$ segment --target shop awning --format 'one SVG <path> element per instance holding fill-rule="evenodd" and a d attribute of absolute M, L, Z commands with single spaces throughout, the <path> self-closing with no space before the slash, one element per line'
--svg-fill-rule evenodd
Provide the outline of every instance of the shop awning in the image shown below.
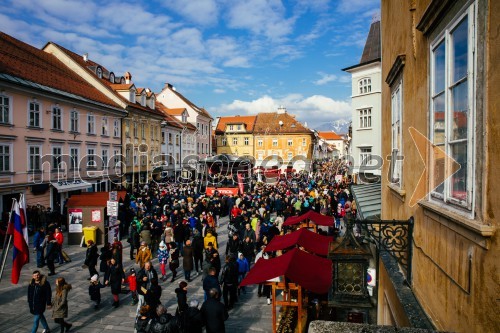
<path fill-rule="evenodd" d="M 289 279 L 290 281 L 299 285 L 305 289 L 318 294 L 326 294 L 331 287 L 332 261 L 312 254 L 307 253 L 299 249 L 294 249 L 289 251 L 281 256 L 269 260 L 262 259 L 257 262 L 240 284 L 242 286 L 262 283 L 275 278 L 283 276 Z"/>
<path fill-rule="evenodd" d="M 310 210 L 308 212 L 299 216 L 294 216 L 287 218 L 284 224 L 285 226 L 298 224 L 303 221 L 307 219 L 308 219 L 317 225 L 324 226 L 332 226 L 334 225 L 334 221 L 333 217 L 319 214 L 314 211 Z"/>
<path fill-rule="evenodd" d="M 375 184 L 351 185 L 351 191 L 356 202 L 357 212 L 357 218 L 362 220 L 365 219 L 380 219 L 381 213 L 381 183 Z"/>
<path fill-rule="evenodd" d="M 333 241 L 332 237 L 320 235 L 305 228 L 302 228 L 289 234 L 274 237 L 265 248 L 266 252 L 282 250 L 297 246 L 303 247 L 308 252 L 327 257 L 328 251 L 329 243 Z"/>
<path fill-rule="evenodd" d="M 92 184 L 90 184 L 84 181 L 78 180 L 74 181 L 66 181 L 54 182 L 50 184 L 57 189 L 59 193 L 61 193 L 71 191 L 80 190 L 85 189 L 92 186 Z"/>

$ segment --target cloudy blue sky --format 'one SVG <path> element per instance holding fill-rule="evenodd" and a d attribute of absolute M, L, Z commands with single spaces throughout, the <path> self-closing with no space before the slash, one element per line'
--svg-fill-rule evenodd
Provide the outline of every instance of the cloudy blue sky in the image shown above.
<path fill-rule="evenodd" d="M 283 105 L 301 121 L 307 121 L 310 127 L 324 127 L 334 120 L 350 118 L 350 76 L 340 69 L 358 63 L 373 16 L 379 13 L 380 0 L 170 0 L 132 1 L 100 0 L 6 0 L 0 10 L 0 30 L 37 47 L 42 47 L 50 40 L 80 54 L 88 53 L 90 58 L 119 75 L 129 70 L 137 87 L 148 87 L 158 93 L 167 81 L 199 106 L 205 107 L 214 116 L 270 112 Z"/>

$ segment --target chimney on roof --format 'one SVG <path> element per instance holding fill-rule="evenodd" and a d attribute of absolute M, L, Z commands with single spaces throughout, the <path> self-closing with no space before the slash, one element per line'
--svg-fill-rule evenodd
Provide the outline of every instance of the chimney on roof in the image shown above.
<path fill-rule="evenodd" d="M 173 89 L 173 85 L 167 82 L 165 85 L 165 87 L 169 89 Z"/>
<path fill-rule="evenodd" d="M 283 114 L 287 112 L 285 107 L 282 105 L 281 104 L 278 108 L 277 113 L 279 114 Z"/>
<path fill-rule="evenodd" d="M 131 79 L 132 81 L 132 76 L 130 72 L 127 71 L 124 75 L 125 80 L 126 84 L 130 84 L 132 82 Z"/>
<path fill-rule="evenodd" d="M 83 59 L 86 63 L 88 60 L 88 53 L 84 53 L 86 54 L 83 54 Z"/>

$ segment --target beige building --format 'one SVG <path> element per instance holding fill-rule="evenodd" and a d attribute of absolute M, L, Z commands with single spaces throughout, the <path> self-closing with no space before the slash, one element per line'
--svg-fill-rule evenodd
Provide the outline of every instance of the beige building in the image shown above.
<path fill-rule="evenodd" d="M 52 54 L 83 79 L 121 107 L 128 115 L 122 124 L 122 133 L 123 155 L 121 159 L 123 163 L 124 185 L 140 182 L 144 183 L 157 176 L 160 171 L 156 166 L 161 160 L 161 123 L 164 118 L 163 113 L 155 108 L 156 96 L 150 89 L 137 87 L 132 81 L 132 75 L 128 72 L 119 77 L 101 65 L 89 59 L 87 53 L 82 56 L 50 41 L 44 48 L 45 52 Z"/>
<path fill-rule="evenodd" d="M 496 129 L 500 123 L 500 98 L 497 91 L 500 81 L 500 72 L 497 68 L 500 51 L 498 36 L 500 16 L 500 2 L 483 0 L 421 0 L 403 1 L 381 0 L 382 72 L 382 156 L 393 156 L 383 167 L 382 200 L 382 219 L 407 219 L 414 215 L 414 239 L 412 244 L 411 279 L 403 272 L 412 292 L 436 330 L 455 332 L 500 332 L 499 300 L 500 290 L 500 240 L 499 235 L 500 195 L 497 191 L 500 161 L 500 132 Z M 379 301 L 378 324 L 410 326 L 413 318 L 393 278 L 393 272 L 382 264 L 379 268 Z M 454 168 L 453 159 L 461 169 Z"/>
<path fill-rule="evenodd" d="M 217 126 L 215 131 L 217 148 L 217 154 L 224 154 L 240 156 L 254 156 L 254 144 L 253 131 L 257 116 L 229 116 L 227 117 L 219 117 L 217 120 Z"/>

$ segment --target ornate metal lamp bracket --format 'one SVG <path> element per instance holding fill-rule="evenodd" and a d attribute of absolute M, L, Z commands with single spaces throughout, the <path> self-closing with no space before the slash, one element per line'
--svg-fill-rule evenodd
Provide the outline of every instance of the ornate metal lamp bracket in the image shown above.
<path fill-rule="evenodd" d="M 406 275 L 406 280 L 411 284 L 411 271 L 412 251 L 413 233 L 414 219 L 412 215 L 408 220 L 381 220 L 377 221 L 373 220 L 355 220 L 355 224 L 363 230 L 363 234 L 369 236 L 364 239 L 375 244 L 378 251 L 385 251 L 395 258 L 405 271 Z"/>

